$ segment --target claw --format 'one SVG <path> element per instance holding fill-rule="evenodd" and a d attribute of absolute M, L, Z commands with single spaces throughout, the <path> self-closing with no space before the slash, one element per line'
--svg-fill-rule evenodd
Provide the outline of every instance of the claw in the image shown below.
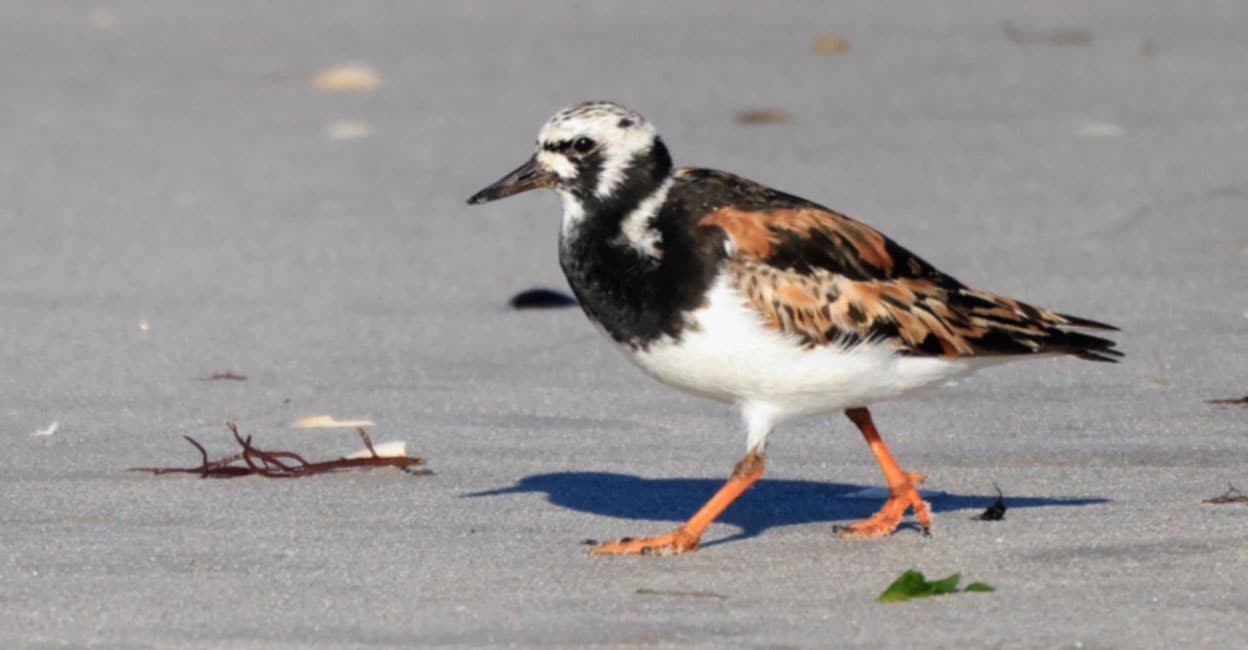
<path fill-rule="evenodd" d="M 700 540 L 687 532 L 681 527 L 670 533 L 654 537 L 644 538 L 623 538 L 617 541 L 599 543 L 592 546 L 591 553 L 595 555 L 628 555 L 661 556 L 675 555 L 688 551 L 696 550 Z"/>
<path fill-rule="evenodd" d="M 860 430 L 880 465 L 890 489 L 890 496 L 878 512 L 868 518 L 837 530 L 841 537 L 872 538 L 890 535 L 898 526 L 907 509 L 913 509 L 923 535 L 930 536 L 931 521 L 929 504 L 924 501 L 915 486 L 925 482 L 926 478 L 922 473 L 904 471 L 897 463 L 876 430 L 869 411 L 865 408 L 846 409 L 846 414 Z"/>
<path fill-rule="evenodd" d="M 909 482 L 895 487 L 891 490 L 892 494 L 877 513 L 868 518 L 849 525 L 834 528 L 838 535 L 844 538 L 875 538 L 889 536 L 896 530 L 907 509 L 913 509 L 919 524 L 921 533 L 925 537 L 930 536 L 931 521 L 930 516 L 930 505 L 922 499 L 913 483 Z"/>

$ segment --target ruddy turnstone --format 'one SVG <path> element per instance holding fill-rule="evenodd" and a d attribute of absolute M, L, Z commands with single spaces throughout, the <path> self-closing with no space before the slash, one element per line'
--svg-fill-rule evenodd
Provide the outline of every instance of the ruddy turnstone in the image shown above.
<path fill-rule="evenodd" d="M 706 526 L 763 474 L 765 445 L 774 427 L 792 418 L 840 410 L 858 427 L 882 469 L 891 494 L 877 514 L 840 529 L 843 536 L 876 537 L 893 533 L 908 508 L 926 533 L 931 525 L 930 508 L 916 488 L 925 476 L 902 470 L 880 437 L 867 407 L 944 383 L 984 367 L 1016 359 L 1068 355 L 1095 361 L 1115 361 L 1115 342 L 1081 333 L 1077 329 L 1115 330 L 1109 325 L 1052 311 L 964 285 L 866 225 L 820 205 L 728 173 L 700 168 L 676 167 L 654 127 L 638 113 L 610 102 L 585 102 L 560 110 L 540 128 L 536 152 L 520 167 L 468 199 L 476 205 L 544 186 L 562 196 L 563 213 L 559 244 L 560 264 L 585 313 L 645 373 L 676 388 L 739 407 L 747 430 L 746 452 L 723 487 L 685 523 L 666 535 L 596 544 L 594 554 L 670 554 L 695 549 Z"/>

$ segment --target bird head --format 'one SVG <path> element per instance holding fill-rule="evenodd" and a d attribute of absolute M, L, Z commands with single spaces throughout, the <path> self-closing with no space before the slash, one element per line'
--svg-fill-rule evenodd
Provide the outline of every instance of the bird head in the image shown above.
<path fill-rule="evenodd" d="M 562 195 L 566 203 L 575 203 L 583 209 L 594 204 L 603 204 L 632 191 L 631 185 L 645 185 L 643 192 L 662 182 L 671 171 L 670 156 L 653 126 L 636 112 L 614 103 L 597 101 L 579 103 L 559 111 L 544 124 L 539 133 L 534 154 L 518 168 L 472 196 L 467 203 L 478 204 L 503 198 L 535 188 L 549 188 Z"/>

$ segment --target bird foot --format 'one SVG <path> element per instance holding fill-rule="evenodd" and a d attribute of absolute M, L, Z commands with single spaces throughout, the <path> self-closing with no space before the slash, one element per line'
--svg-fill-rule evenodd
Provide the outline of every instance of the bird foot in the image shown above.
<path fill-rule="evenodd" d="M 869 539 L 891 535 L 897 528 L 907 509 L 913 509 L 924 536 L 930 535 L 931 522 L 930 504 L 923 500 L 915 486 L 924 483 L 925 477 L 922 473 L 907 471 L 905 481 L 890 487 L 890 497 L 878 512 L 868 518 L 846 526 L 837 526 L 833 528 L 841 538 Z"/>
<path fill-rule="evenodd" d="M 670 533 L 653 537 L 643 538 L 626 538 L 616 541 L 610 541 L 601 543 L 590 541 L 592 554 L 600 556 L 605 555 L 649 555 L 662 556 L 675 555 L 688 551 L 696 550 L 700 540 L 681 527 Z"/>

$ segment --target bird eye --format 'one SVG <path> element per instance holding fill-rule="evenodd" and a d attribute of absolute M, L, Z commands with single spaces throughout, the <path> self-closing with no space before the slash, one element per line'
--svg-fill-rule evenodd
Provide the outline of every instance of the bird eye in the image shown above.
<path fill-rule="evenodd" d="M 573 144 L 573 148 L 580 153 L 586 153 L 593 149 L 595 145 L 594 141 L 585 137 L 580 137 Z"/>

